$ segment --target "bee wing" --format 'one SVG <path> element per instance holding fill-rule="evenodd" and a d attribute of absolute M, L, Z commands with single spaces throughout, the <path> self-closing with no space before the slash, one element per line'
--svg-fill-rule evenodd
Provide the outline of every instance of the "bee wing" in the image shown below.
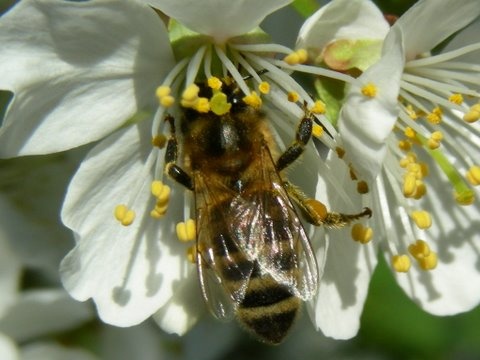
<path fill-rule="evenodd" d="M 298 297 L 304 300 L 310 299 L 315 295 L 318 285 L 318 271 L 315 256 L 305 231 L 284 187 L 281 179 L 274 165 L 269 149 L 263 146 L 259 167 L 258 186 L 252 186 L 256 191 L 247 192 L 235 198 L 231 204 L 234 214 L 230 216 L 232 226 L 231 233 L 234 233 L 237 244 L 249 261 L 257 261 L 261 273 L 267 273 L 276 281 L 287 286 Z"/>
<path fill-rule="evenodd" d="M 254 263 L 248 260 L 241 252 L 230 230 L 229 208 L 231 199 L 237 194 L 225 186 L 208 180 L 208 186 L 202 174 L 197 172 L 194 176 L 195 180 L 195 195 L 197 218 L 197 264 L 201 288 L 204 299 L 212 314 L 217 318 L 227 320 L 232 318 L 239 303 L 243 300 L 248 283 L 254 267 Z"/>

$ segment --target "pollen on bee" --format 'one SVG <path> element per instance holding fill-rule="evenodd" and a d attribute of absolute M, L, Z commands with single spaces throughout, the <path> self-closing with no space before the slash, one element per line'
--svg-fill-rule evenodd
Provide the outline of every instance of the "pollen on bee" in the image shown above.
<path fill-rule="evenodd" d="M 401 272 L 405 273 L 408 272 L 411 266 L 411 262 L 409 257 L 407 255 L 403 254 L 401 255 L 396 255 L 392 256 L 391 260 L 393 268 L 396 272 Z"/>
<path fill-rule="evenodd" d="M 305 201 L 305 205 L 308 206 L 311 211 L 312 214 L 315 214 L 317 220 L 320 222 L 326 218 L 328 213 L 326 206 L 318 200 L 310 198 Z"/>
<path fill-rule="evenodd" d="M 302 64 L 306 62 L 308 59 L 308 52 L 304 49 L 299 49 L 295 51 L 284 57 L 284 59 L 283 59 L 287 64 L 292 65 Z"/>
<path fill-rule="evenodd" d="M 115 206 L 114 212 L 114 216 L 122 225 L 127 226 L 131 225 L 133 222 L 135 218 L 135 212 L 127 207 L 126 205 L 122 204 Z"/>
<path fill-rule="evenodd" d="M 270 91 L 270 84 L 268 82 L 264 81 L 260 83 L 258 87 L 259 92 L 263 94 L 268 94 Z"/>
<path fill-rule="evenodd" d="M 187 242 L 195 240 L 196 234 L 196 227 L 195 222 L 193 219 L 189 219 L 185 222 L 179 222 L 176 226 L 176 231 L 177 237 L 180 241 L 185 242 Z"/>
<path fill-rule="evenodd" d="M 369 227 L 366 227 L 359 223 L 357 223 L 352 226 L 351 235 L 353 240 L 362 244 L 366 244 L 371 241 L 371 240 L 373 236 L 373 229 Z"/>
<path fill-rule="evenodd" d="M 153 137 L 152 138 L 152 145 L 159 148 L 163 148 L 165 145 L 167 140 L 165 135 L 161 134 L 158 134 Z"/>
<path fill-rule="evenodd" d="M 361 93 L 365 96 L 371 98 L 377 97 L 378 89 L 376 85 L 372 83 L 368 83 L 361 88 Z"/>
<path fill-rule="evenodd" d="M 414 221 L 418 228 L 423 229 L 428 229 L 432 224 L 432 220 L 430 215 L 427 211 L 423 210 L 416 210 L 411 213 L 411 217 L 413 221 Z"/>
<path fill-rule="evenodd" d="M 262 103 L 262 101 L 259 95 L 254 91 L 253 91 L 248 95 L 246 95 L 243 99 L 244 102 L 248 105 L 252 106 L 252 107 L 257 109 L 261 107 Z"/>

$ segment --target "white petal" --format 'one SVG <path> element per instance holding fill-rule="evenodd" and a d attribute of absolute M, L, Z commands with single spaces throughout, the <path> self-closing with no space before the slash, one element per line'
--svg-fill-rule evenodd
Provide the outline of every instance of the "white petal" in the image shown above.
<path fill-rule="evenodd" d="M 153 318 L 164 331 L 168 333 L 174 333 L 179 335 L 183 335 L 195 325 L 201 315 L 205 312 L 206 306 L 199 290 L 200 286 L 198 282 L 198 277 L 196 273 L 196 268 L 195 264 L 190 264 L 189 274 L 186 276 L 187 280 L 178 285 L 175 292 L 169 302 L 162 307 L 158 312 L 154 314 Z"/>
<path fill-rule="evenodd" d="M 13 91 L 15 96 L 10 105 L 0 132 L 0 155 L 5 157 L 18 155 L 51 153 L 75 147 L 101 138 L 120 126 L 138 111 L 154 101 L 154 91 L 174 62 L 165 27 L 155 12 L 147 6 L 133 1 L 97 0 L 82 2 L 39 0 L 26 0 L 20 2 L 0 19 L 0 88 Z"/>
<path fill-rule="evenodd" d="M 16 340 L 20 342 L 28 340 L 54 332 L 69 330 L 87 321 L 91 320 L 93 313 L 89 305 L 80 303 L 74 300 L 62 289 L 50 289 L 48 290 L 39 290 L 25 291 L 15 304 L 11 306 L 8 313 L 0 319 L 0 332 L 4 332 Z"/>
<path fill-rule="evenodd" d="M 403 72 L 404 63 L 401 32 L 397 30 L 391 32 L 389 41 L 385 43 L 384 54 L 380 60 L 364 72 L 351 87 L 347 96 L 346 102 L 341 111 L 339 122 L 339 131 L 342 137 L 348 160 L 352 163 L 353 167 L 361 179 L 370 180 L 376 177 L 382 165 L 386 152 L 386 140 L 392 131 L 398 116 L 397 99 L 400 87 L 400 78 Z M 361 93 L 362 86 L 373 84 L 377 89 L 377 95 L 371 99 Z"/>
<path fill-rule="evenodd" d="M 189 28 L 199 33 L 211 36 L 220 42 L 224 41 L 231 37 L 244 34 L 252 30 L 259 25 L 266 16 L 278 9 L 290 3 L 292 0 L 264 0 L 260 1 L 254 0 L 209 0 L 205 1 L 189 0 L 150 0 L 145 1 L 156 7 Z"/>
<path fill-rule="evenodd" d="M 27 346 L 23 347 L 21 351 L 22 355 L 22 360 L 100 360 L 99 358 L 88 352 L 82 349 L 78 349 L 67 347 L 51 342 L 42 342 L 38 343 L 28 344 Z"/>
<path fill-rule="evenodd" d="M 373 2 L 360 0 L 337 0 L 329 3 L 321 8 L 306 20 L 300 31 L 297 43 L 297 47 L 302 48 L 312 47 L 322 49 L 330 42 L 340 39 L 379 39 L 383 40 L 390 28 L 382 13 Z"/>
<path fill-rule="evenodd" d="M 2 359 L 3 360 L 20 360 L 20 356 L 16 345 L 12 339 L 8 337 L 1 333 L 0 334 L 0 355 Z"/>
<path fill-rule="evenodd" d="M 405 47 L 407 59 L 412 60 L 418 55 L 431 50 L 442 41 L 467 25 L 480 15 L 480 5 L 478 0 L 440 0 L 430 1 L 424 0 L 418 2 L 403 15 L 399 18 L 393 27 L 401 27 L 405 35 Z"/>
<path fill-rule="evenodd" d="M 317 297 L 309 310 L 315 326 L 322 331 L 324 335 L 337 339 L 349 339 L 357 334 L 360 324 L 360 318 L 368 291 L 369 282 L 377 263 L 375 246 L 371 243 L 364 245 L 356 243 L 351 239 L 351 229 L 348 225 L 345 229 L 331 229 L 326 231 L 329 238 L 329 243 L 325 267 Z M 343 199 L 330 185 L 329 200 L 329 210 L 348 213 L 352 213 L 352 207 L 356 213 L 362 210 L 361 198 L 356 193 L 353 182 L 349 178 L 348 170 L 339 160 L 335 159 L 336 155 L 332 155 L 329 159 L 333 175 L 338 183 L 345 189 L 348 200 Z"/>
<path fill-rule="evenodd" d="M 480 235 L 479 231 L 480 207 L 478 200 L 480 196 L 480 191 L 476 190 L 476 202 L 468 206 L 460 206 L 454 200 L 450 190 L 451 186 L 444 177 L 434 166 L 430 166 L 430 173 L 426 180 L 436 179 L 427 183 L 429 193 L 418 207 L 429 211 L 432 216 L 432 227 L 418 235 L 418 239 L 424 239 L 438 255 L 438 264 L 435 269 L 428 271 L 423 271 L 414 263 L 407 274 L 394 274 L 400 285 L 411 298 L 425 310 L 436 315 L 450 315 L 470 310 L 480 303 L 480 263 L 478 255 L 480 251 Z"/>
<path fill-rule="evenodd" d="M 155 312 L 171 298 L 177 286 L 187 275 L 188 263 L 185 256 L 186 246 L 175 239 L 175 223 L 183 219 L 183 188 L 171 183 L 172 192 L 166 216 L 158 221 L 149 216 L 155 202 L 149 189 L 154 178 L 153 168 L 156 158 L 152 152 L 149 120 L 112 134 L 92 150 L 78 171 L 69 187 L 62 214 L 63 222 L 77 234 L 77 245 L 62 262 L 61 272 L 64 285 L 74 298 L 81 300 L 91 298 L 95 301 L 100 316 L 105 322 L 120 326 L 129 326 L 140 323 Z M 136 212 L 136 220 L 129 226 L 123 226 L 114 218 L 113 211 L 118 204 L 125 204 Z"/>

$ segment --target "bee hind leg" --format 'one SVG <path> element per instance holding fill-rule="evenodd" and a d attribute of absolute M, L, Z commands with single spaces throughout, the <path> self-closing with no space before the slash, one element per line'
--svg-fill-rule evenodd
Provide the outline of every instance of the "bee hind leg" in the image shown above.
<path fill-rule="evenodd" d="M 318 226 L 322 225 L 331 228 L 340 228 L 349 224 L 354 221 L 364 217 L 371 217 L 372 211 L 367 207 L 364 208 L 362 212 L 355 214 L 346 214 L 327 211 L 326 207 L 320 201 L 307 197 L 299 188 L 288 181 L 285 181 L 283 185 L 290 197 L 298 206 L 309 223 Z"/>
<path fill-rule="evenodd" d="M 194 189 L 193 182 L 191 176 L 184 170 L 180 166 L 176 164 L 178 156 L 178 143 L 176 138 L 175 131 L 174 118 L 170 115 L 166 115 L 165 120 L 170 123 L 171 130 L 171 134 L 167 142 L 167 145 L 165 153 L 165 173 L 178 183 L 184 186 L 188 189 L 193 191 Z"/>

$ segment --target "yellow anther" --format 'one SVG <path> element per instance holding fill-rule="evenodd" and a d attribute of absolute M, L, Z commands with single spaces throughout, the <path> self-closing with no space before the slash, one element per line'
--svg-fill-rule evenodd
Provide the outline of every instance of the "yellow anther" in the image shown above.
<path fill-rule="evenodd" d="M 167 96 L 171 94 L 171 88 L 168 86 L 159 86 L 156 90 L 156 95 L 159 99 L 163 97 Z"/>
<path fill-rule="evenodd" d="M 398 146 L 401 150 L 406 151 L 410 151 L 412 147 L 412 143 L 408 140 L 402 140 L 398 142 Z"/>
<path fill-rule="evenodd" d="M 195 240 L 196 234 L 196 227 L 195 222 L 193 219 L 189 219 L 185 222 L 181 222 L 176 225 L 176 233 L 179 240 L 183 242 L 187 242 L 190 241 Z"/>
<path fill-rule="evenodd" d="M 308 59 L 308 52 L 304 49 L 299 49 L 294 52 L 290 53 L 289 55 L 285 56 L 283 60 L 288 64 L 291 65 L 295 65 L 305 63 Z"/>
<path fill-rule="evenodd" d="M 391 260 L 392 262 L 393 269 L 397 272 L 401 272 L 405 273 L 409 271 L 411 264 L 410 258 L 406 255 L 394 255 Z"/>
<path fill-rule="evenodd" d="M 407 172 L 412 174 L 416 176 L 417 179 L 422 178 L 422 173 L 420 164 L 416 163 L 409 163 L 406 167 Z"/>
<path fill-rule="evenodd" d="M 429 168 L 427 163 L 421 162 L 423 163 L 419 163 L 420 167 L 420 169 L 421 177 L 425 177 L 428 176 L 429 172 Z"/>
<path fill-rule="evenodd" d="M 354 181 L 358 180 L 358 178 L 354 169 L 352 165 L 350 163 L 349 166 L 349 174 L 352 181 Z"/>
<path fill-rule="evenodd" d="M 372 83 L 368 83 L 361 88 L 361 93 L 365 96 L 371 98 L 376 97 L 378 90 L 378 88 Z"/>
<path fill-rule="evenodd" d="M 150 216 L 155 219 L 159 219 L 163 217 L 166 213 L 166 211 L 168 207 L 168 205 L 164 206 L 166 207 L 157 207 L 157 205 L 154 209 L 150 211 Z"/>
<path fill-rule="evenodd" d="M 428 121 L 432 124 L 436 125 L 440 123 L 442 119 L 442 117 L 443 111 L 438 107 L 437 107 L 433 109 L 431 113 L 429 113 L 426 117 Z"/>
<path fill-rule="evenodd" d="M 318 200 L 309 198 L 311 199 L 307 199 L 304 203 L 310 214 L 316 221 L 320 222 L 325 219 L 328 213 L 326 206 Z"/>
<path fill-rule="evenodd" d="M 323 135 L 324 131 L 324 130 L 321 126 L 317 124 L 313 124 L 312 131 L 313 136 L 317 138 L 319 138 Z"/>
<path fill-rule="evenodd" d="M 469 123 L 473 123 L 479 120 L 480 118 L 480 103 L 476 103 L 478 104 L 473 105 L 465 115 L 464 114 L 463 120 Z"/>
<path fill-rule="evenodd" d="M 211 76 L 207 81 L 208 87 L 209 87 L 214 90 L 220 90 L 223 84 L 221 80 L 218 78 L 214 76 Z"/>
<path fill-rule="evenodd" d="M 440 142 L 436 140 L 430 138 L 427 142 L 427 145 L 429 149 L 434 150 L 440 147 Z"/>
<path fill-rule="evenodd" d="M 411 214 L 412 219 L 415 223 L 420 229 L 428 229 L 432 224 L 431 216 L 430 215 L 427 211 L 421 210 L 416 210 L 418 211 L 413 211 Z"/>
<path fill-rule="evenodd" d="M 270 91 L 270 84 L 268 82 L 264 81 L 260 83 L 258 87 L 259 92 L 263 94 L 268 94 Z"/>
<path fill-rule="evenodd" d="M 232 106 L 228 101 L 226 94 L 225 94 L 221 92 L 217 92 L 217 93 L 213 95 L 210 101 L 210 108 L 213 113 L 220 116 L 225 114 L 229 112 Z"/>
<path fill-rule="evenodd" d="M 167 108 L 172 106 L 175 102 L 175 101 L 174 97 L 170 95 L 172 89 L 168 86 L 159 86 L 156 90 L 156 95 L 159 101 L 159 104 L 163 107 Z"/>
<path fill-rule="evenodd" d="M 258 94 L 254 91 L 251 92 L 251 93 L 243 98 L 243 101 L 248 105 L 252 106 L 252 107 L 257 109 L 261 107 L 262 103 L 262 101 Z"/>
<path fill-rule="evenodd" d="M 429 252 L 431 253 L 427 256 L 421 259 L 418 259 L 418 262 L 422 270 L 432 270 L 436 268 L 438 261 L 437 254 L 434 252 Z"/>
<path fill-rule="evenodd" d="M 294 103 L 298 101 L 299 101 L 300 97 L 298 93 L 293 91 L 292 91 L 287 94 L 288 101 Z"/>
<path fill-rule="evenodd" d="M 200 98 L 198 98 L 196 103 L 194 107 L 195 110 L 201 113 L 208 113 L 210 110 L 210 104 L 209 99 L 202 97 Z"/>
<path fill-rule="evenodd" d="M 324 102 L 320 100 L 317 100 L 310 109 L 309 109 L 311 113 L 316 114 L 324 114 L 326 111 L 326 106 Z"/>
<path fill-rule="evenodd" d="M 199 88 L 196 84 L 191 84 L 183 91 L 182 96 L 182 101 L 189 102 L 193 102 L 198 98 Z"/>
<path fill-rule="evenodd" d="M 405 197 L 409 198 L 414 196 L 416 192 L 417 188 L 417 179 L 415 175 L 416 174 L 409 173 L 405 176 L 403 184 L 403 193 Z"/>
<path fill-rule="evenodd" d="M 412 127 L 407 127 L 404 131 L 405 136 L 410 139 L 415 139 L 416 137 L 416 131 L 411 128 Z"/>
<path fill-rule="evenodd" d="M 152 195 L 156 197 L 158 201 L 164 202 L 169 199 L 171 188 L 167 185 L 163 184 L 163 182 L 156 180 L 151 183 L 151 191 Z"/>
<path fill-rule="evenodd" d="M 424 196 L 427 192 L 427 190 L 426 186 L 421 180 L 417 180 L 416 185 L 415 193 L 411 196 L 415 199 L 418 200 Z"/>
<path fill-rule="evenodd" d="M 470 167 L 466 175 L 466 178 L 471 185 L 476 186 L 480 185 L 480 166 L 475 166 L 477 165 Z"/>
<path fill-rule="evenodd" d="M 409 104 L 406 108 L 406 111 L 408 115 L 412 120 L 416 120 L 418 117 L 418 115 L 413 108 L 413 106 Z"/>
<path fill-rule="evenodd" d="M 473 204 L 475 201 L 475 193 L 472 191 L 466 191 L 459 193 L 455 191 L 454 192 L 454 196 L 455 200 L 459 205 L 466 206 Z"/>
<path fill-rule="evenodd" d="M 189 247 L 186 252 L 187 258 L 187 259 L 190 263 L 195 264 L 196 262 L 196 251 L 197 253 L 196 247 L 197 246 L 193 245 Z"/>
<path fill-rule="evenodd" d="M 449 101 L 455 104 L 460 105 L 462 104 L 464 100 L 462 95 L 458 93 L 454 94 L 453 94 L 449 97 Z"/>
<path fill-rule="evenodd" d="M 431 252 L 429 245 L 423 240 L 418 239 L 415 243 L 409 245 L 408 250 L 411 255 L 416 259 L 418 260 L 427 257 Z"/>
<path fill-rule="evenodd" d="M 118 220 L 123 226 L 128 226 L 132 224 L 135 218 L 135 212 L 127 207 L 127 206 L 123 204 L 115 206 L 114 215 L 117 221 Z"/>
<path fill-rule="evenodd" d="M 365 194 L 369 192 L 369 188 L 367 183 L 365 181 L 361 180 L 362 181 L 358 181 L 357 186 L 357 192 L 360 194 Z"/>
<path fill-rule="evenodd" d="M 346 153 L 344 149 L 340 147 L 336 147 L 335 150 L 337 154 L 337 155 L 341 160 L 344 157 L 345 153 Z"/>
<path fill-rule="evenodd" d="M 166 142 L 167 139 L 166 139 L 165 135 L 161 134 L 158 134 L 152 138 L 152 145 L 159 148 L 163 148 L 165 146 Z"/>
<path fill-rule="evenodd" d="M 354 241 L 359 242 L 362 244 L 366 244 L 371 241 L 371 240 L 373 236 L 373 229 L 369 227 L 366 227 L 359 223 L 355 223 L 352 227 L 351 235 Z"/>

